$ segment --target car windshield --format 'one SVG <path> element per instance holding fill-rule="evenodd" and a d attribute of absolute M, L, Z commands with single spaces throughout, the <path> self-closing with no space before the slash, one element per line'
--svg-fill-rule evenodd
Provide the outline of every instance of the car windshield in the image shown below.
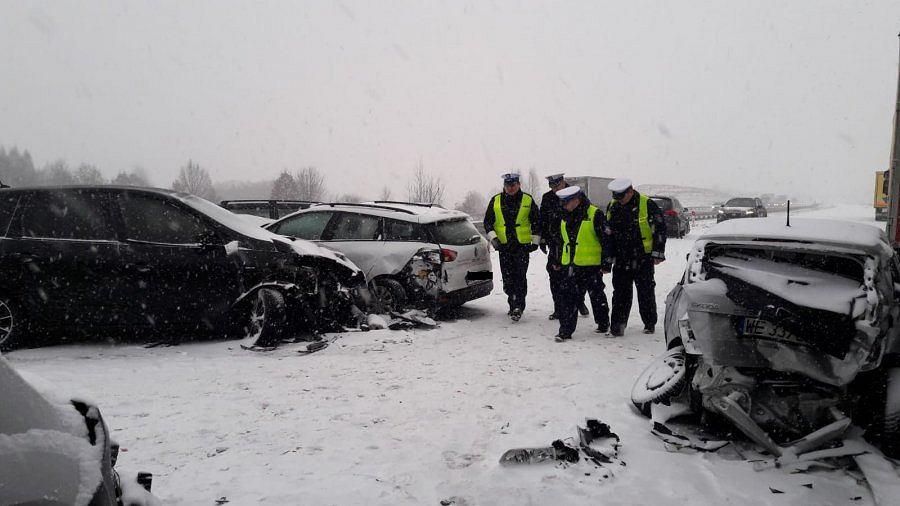
<path fill-rule="evenodd" d="M 469 245 L 479 243 L 481 236 L 473 224 L 468 220 L 464 218 L 437 222 L 431 225 L 432 231 L 436 242 L 440 244 L 453 245 Z"/>
<path fill-rule="evenodd" d="M 755 207 L 756 204 L 754 199 L 750 198 L 734 198 L 729 200 L 725 203 L 725 207 Z"/>

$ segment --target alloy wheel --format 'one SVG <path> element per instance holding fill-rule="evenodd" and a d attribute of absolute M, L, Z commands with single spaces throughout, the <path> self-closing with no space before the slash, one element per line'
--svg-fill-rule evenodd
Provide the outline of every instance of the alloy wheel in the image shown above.
<path fill-rule="evenodd" d="M 6 301 L 0 300 L 0 345 L 1 345 L 8 341 L 13 332 L 15 324 L 15 321 L 12 310 Z"/>

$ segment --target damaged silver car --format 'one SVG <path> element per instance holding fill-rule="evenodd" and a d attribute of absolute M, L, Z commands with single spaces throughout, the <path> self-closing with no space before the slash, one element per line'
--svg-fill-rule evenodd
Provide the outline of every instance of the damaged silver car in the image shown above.
<path fill-rule="evenodd" d="M 776 456 L 805 453 L 840 437 L 852 423 L 866 430 L 866 437 L 891 457 L 900 454 L 900 341 L 897 336 L 900 290 L 900 266 L 882 231 L 869 225 L 827 220 L 793 220 L 789 226 L 777 219 L 727 221 L 712 228 L 696 242 L 689 254 L 683 279 L 667 295 L 665 321 L 667 352 L 655 360 L 639 377 L 632 390 L 632 403 L 648 417 L 654 405 L 678 405 L 710 424 L 734 428 Z"/>

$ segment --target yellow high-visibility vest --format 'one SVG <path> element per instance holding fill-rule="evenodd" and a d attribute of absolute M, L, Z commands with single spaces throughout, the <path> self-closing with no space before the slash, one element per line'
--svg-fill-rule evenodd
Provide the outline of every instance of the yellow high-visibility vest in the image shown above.
<path fill-rule="evenodd" d="M 595 205 L 590 205 L 587 214 L 587 219 L 581 221 L 574 244 L 574 264 L 577 266 L 597 266 L 601 265 L 602 252 L 602 245 L 594 227 L 594 218 L 598 209 Z M 572 264 L 571 244 L 567 229 L 565 220 L 560 221 L 563 244 L 561 264 L 566 265 Z"/>
<path fill-rule="evenodd" d="M 530 213 L 533 203 L 533 199 L 529 194 L 523 193 L 515 224 L 516 230 L 516 236 L 520 244 L 527 244 L 531 243 L 532 237 L 531 232 Z M 493 199 L 493 207 L 495 216 L 494 231 L 501 244 L 505 244 L 508 242 L 505 219 L 501 207 L 501 194 L 496 194 Z"/>

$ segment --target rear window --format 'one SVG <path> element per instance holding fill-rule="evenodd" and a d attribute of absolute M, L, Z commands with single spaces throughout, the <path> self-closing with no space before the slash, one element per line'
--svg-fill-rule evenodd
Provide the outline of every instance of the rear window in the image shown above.
<path fill-rule="evenodd" d="M 114 229 L 111 225 L 105 210 L 107 199 L 105 194 L 92 191 L 74 190 L 70 191 L 56 191 L 38 192 L 33 195 L 21 214 L 21 237 L 87 240 L 116 240 Z"/>
<path fill-rule="evenodd" d="M 808 269 L 836 275 L 862 283 L 864 275 L 864 269 L 862 260 L 856 258 L 805 251 L 795 251 L 779 249 L 770 249 L 725 245 L 715 245 L 707 247 L 706 260 L 715 262 L 717 258 L 736 258 L 741 260 L 750 261 L 757 258 L 779 263 L 795 265 Z"/>
<path fill-rule="evenodd" d="M 9 225 L 10 220 L 16 207 L 18 200 L 18 194 L 0 194 L 0 236 L 5 236 Z"/>
<path fill-rule="evenodd" d="M 651 198 L 663 211 L 672 209 L 673 205 L 671 200 L 667 198 Z"/>
<path fill-rule="evenodd" d="M 464 218 L 454 220 L 442 221 L 430 225 L 436 243 L 444 245 L 469 245 L 478 243 L 481 239 L 481 235 L 470 221 Z"/>

